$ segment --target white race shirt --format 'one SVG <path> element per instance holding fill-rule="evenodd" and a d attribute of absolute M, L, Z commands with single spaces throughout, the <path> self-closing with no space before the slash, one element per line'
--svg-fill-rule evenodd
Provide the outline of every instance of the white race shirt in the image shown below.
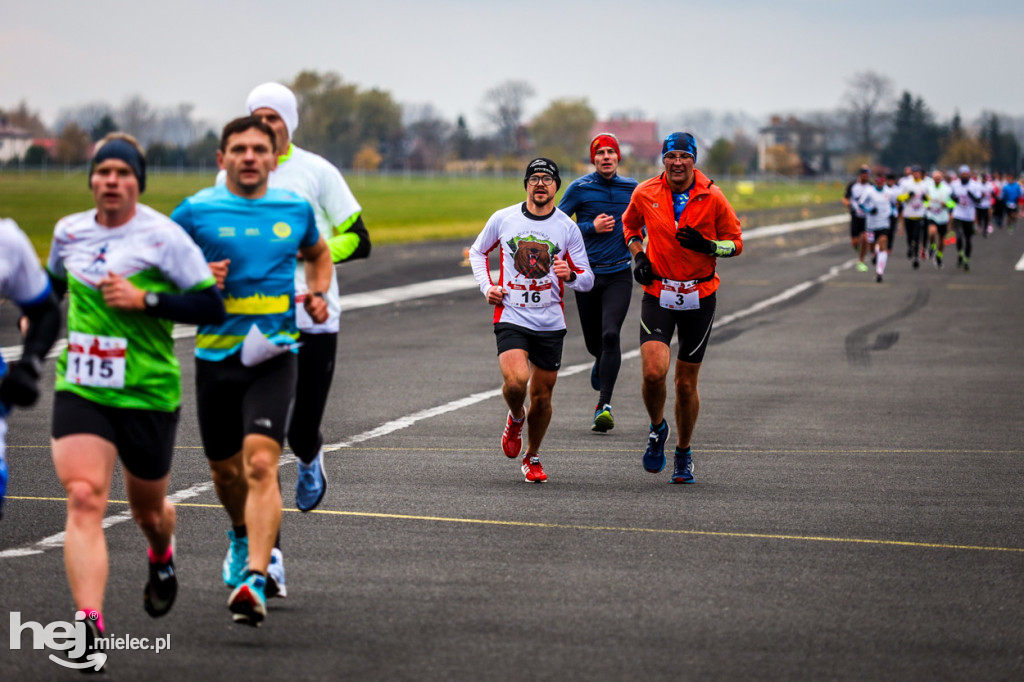
<path fill-rule="evenodd" d="M 557 208 L 550 214 L 542 218 L 527 214 L 524 202 L 500 210 L 493 214 L 470 249 L 469 256 L 475 277 L 482 293 L 486 294 L 489 288 L 496 285 L 504 287 L 507 292 L 501 303 L 495 306 L 494 322 L 510 323 L 536 331 L 558 331 L 566 328 L 563 306 L 564 284 L 576 291 L 588 291 L 593 287 L 594 279 L 581 233 L 571 218 Z M 577 274 L 576 279 L 566 284 L 551 271 L 555 255 L 564 259 Z M 487 257 L 494 248 L 500 249 L 500 274 L 498 282 L 492 282 Z"/>

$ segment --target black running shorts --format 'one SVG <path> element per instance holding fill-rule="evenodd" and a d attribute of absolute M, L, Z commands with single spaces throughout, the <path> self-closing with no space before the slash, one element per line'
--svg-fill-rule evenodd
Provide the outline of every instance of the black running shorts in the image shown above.
<path fill-rule="evenodd" d="M 253 367 L 242 366 L 239 352 L 221 361 L 196 360 L 197 411 L 201 437 L 207 458 L 212 461 L 223 461 L 241 451 L 244 437 L 250 434 L 264 435 L 283 445 L 294 402 L 297 376 L 297 354 L 287 352 Z"/>
<path fill-rule="evenodd" d="M 678 327 L 679 350 L 677 356 L 678 360 L 696 364 L 702 362 L 709 340 L 716 308 L 716 293 L 700 299 L 700 307 L 695 310 L 672 310 L 661 307 L 658 297 L 645 292 L 642 297 L 640 340 L 641 345 L 650 341 L 659 341 L 670 346 L 673 334 Z"/>
<path fill-rule="evenodd" d="M 526 350 L 530 363 L 543 370 L 556 371 L 560 368 L 564 337 L 566 333 L 566 329 L 554 331 L 536 331 L 509 323 L 498 323 L 493 326 L 497 344 L 497 353 L 499 357 L 503 352 L 514 349 Z"/>
<path fill-rule="evenodd" d="M 116 448 L 123 467 L 136 477 L 145 480 L 158 480 L 167 475 L 170 470 L 179 416 L 179 411 L 167 412 L 152 410 L 111 407 L 94 402 L 69 391 L 56 391 L 54 401 L 51 434 L 54 439 L 74 435 L 87 434 L 97 436 L 112 443 Z"/>

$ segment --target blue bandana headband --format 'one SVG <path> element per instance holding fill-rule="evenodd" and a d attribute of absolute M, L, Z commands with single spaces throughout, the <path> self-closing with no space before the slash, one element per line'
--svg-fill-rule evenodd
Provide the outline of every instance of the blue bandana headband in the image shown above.
<path fill-rule="evenodd" d="M 695 138 L 690 133 L 680 132 L 675 132 L 667 136 L 664 141 L 662 147 L 662 157 L 671 152 L 684 152 L 691 155 L 696 163 L 697 159 L 697 147 Z"/>
<path fill-rule="evenodd" d="M 113 159 L 121 160 L 130 166 L 138 182 L 140 195 L 145 191 L 146 171 L 145 159 L 131 143 L 123 139 L 115 138 L 103 144 L 93 157 L 90 169 L 89 185 L 91 189 L 91 175 L 96 166 L 106 160 Z"/>

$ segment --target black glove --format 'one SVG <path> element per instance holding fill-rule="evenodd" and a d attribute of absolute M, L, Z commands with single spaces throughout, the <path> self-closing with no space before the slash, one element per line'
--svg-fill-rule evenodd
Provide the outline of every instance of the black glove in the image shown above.
<path fill-rule="evenodd" d="M 689 226 L 686 226 L 677 231 L 675 237 L 679 244 L 683 248 L 710 255 L 716 253 L 716 247 L 713 241 L 707 239 L 695 229 Z"/>
<path fill-rule="evenodd" d="M 878 208 L 876 207 L 872 207 L 868 212 L 870 213 L 868 214 L 874 215 L 878 213 Z"/>
<path fill-rule="evenodd" d="M 649 259 L 643 251 L 639 251 L 634 257 L 635 266 L 633 272 L 634 279 L 641 285 L 650 285 L 655 279 L 655 275 L 653 271 L 652 265 Z"/>
<path fill-rule="evenodd" d="M 34 358 L 23 358 L 22 360 L 11 366 L 0 382 L 0 401 L 7 405 L 27 407 L 33 405 L 39 397 L 38 381 L 40 373 L 40 362 Z"/>

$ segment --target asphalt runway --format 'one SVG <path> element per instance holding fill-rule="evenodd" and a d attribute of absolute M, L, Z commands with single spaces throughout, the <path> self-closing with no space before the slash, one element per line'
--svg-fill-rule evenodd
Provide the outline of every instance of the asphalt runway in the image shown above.
<path fill-rule="evenodd" d="M 613 402 L 616 428 L 604 436 L 589 431 L 596 396 L 571 294 L 565 307 L 569 326 L 551 425 L 540 455 L 551 482 L 529 485 L 498 445 L 505 418 L 489 306 L 465 281 L 461 242 L 375 248 L 370 260 L 340 266 L 342 288 L 350 304 L 343 316 L 339 363 L 325 425 L 329 490 L 319 510 L 305 515 L 294 510 L 294 464 L 281 468 L 286 508 L 282 527 L 289 597 L 270 601 L 268 619 L 259 630 L 232 624 L 220 575 L 229 524 L 213 493 L 196 426 L 190 340 L 178 341 L 186 393 L 171 483 L 178 505 L 178 601 L 169 616 L 153 621 L 141 609 L 146 569 L 144 539 L 128 516 L 119 475 L 108 512 L 110 575 L 104 612 L 109 635 L 170 639 L 168 650 L 110 650 L 107 679 L 240 679 L 481 680 L 1024 680 L 1024 340 L 1024 272 L 1015 269 L 1024 254 L 1024 231 L 975 238 L 971 272 L 957 270 L 953 246 L 945 270 L 911 268 L 900 236 L 882 284 L 855 270 L 844 224 L 802 230 L 749 232 L 743 256 L 718 262 L 722 281 L 716 325 L 701 374 L 702 410 L 694 440 L 696 485 L 668 485 L 670 469 L 653 476 L 640 467 L 648 423 L 640 397 L 638 344 L 639 287 L 623 330 L 623 366 Z M 11 476 L 6 516 L 0 523 L 0 604 L 23 621 L 69 621 L 74 615 L 62 563 L 63 495 L 49 459 L 50 390 L 36 409 L 13 414 L 7 442 Z M 0 680 L 73 679 L 80 674 L 57 665 L 22 632 L 19 649 L 10 646 L 10 619 L 0 618 Z M 16 344 L 10 308 L 6 308 L 0 346 Z"/>

